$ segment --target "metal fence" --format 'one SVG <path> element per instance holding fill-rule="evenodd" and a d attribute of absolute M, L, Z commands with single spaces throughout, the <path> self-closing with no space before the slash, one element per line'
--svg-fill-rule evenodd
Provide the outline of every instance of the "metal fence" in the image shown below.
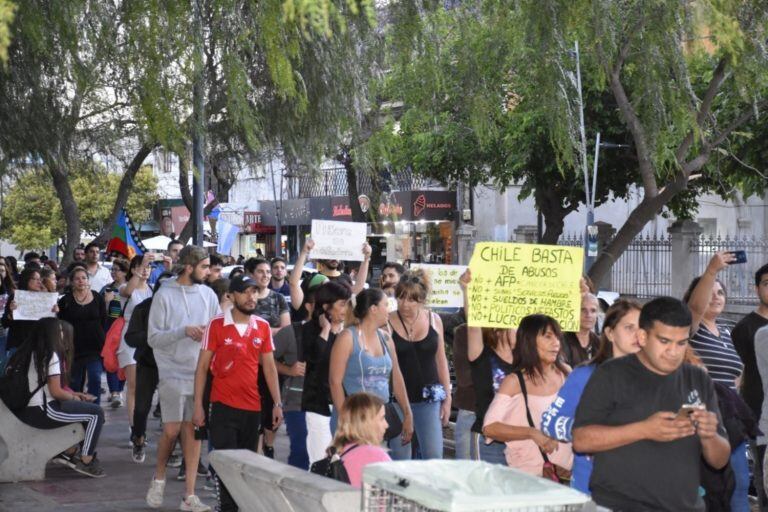
<path fill-rule="evenodd" d="M 321 170 L 315 173 L 303 174 L 298 177 L 298 197 L 305 198 L 329 196 L 346 196 L 348 192 L 348 184 L 346 170 L 342 167 L 334 167 Z M 438 184 L 434 181 L 414 174 L 410 169 L 397 172 L 391 172 L 384 169 L 379 177 L 379 185 L 384 192 L 399 190 L 406 191 L 432 187 Z M 373 186 L 370 173 L 359 172 L 357 180 L 358 191 L 361 195 L 371 193 Z"/>
<path fill-rule="evenodd" d="M 668 237 L 640 236 L 634 239 L 614 264 L 611 271 L 611 283 L 610 290 L 621 294 L 643 298 L 653 297 L 671 294 L 671 245 Z M 560 238 L 558 245 L 575 246 L 583 246 L 583 234 L 569 234 Z"/>
<path fill-rule="evenodd" d="M 729 303 L 736 304 L 752 304 L 756 302 L 754 276 L 757 269 L 768 262 L 768 239 L 759 239 L 755 237 L 745 237 L 739 238 L 727 236 L 702 236 L 691 243 L 690 251 L 694 258 L 694 265 L 697 275 L 701 275 L 706 269 L 713 254 L 719 251 L 726 251 L 744 250 L 747 255 L 747 263 L 731 265 L 719 273 L 718 276 L 725 286 Z"/>

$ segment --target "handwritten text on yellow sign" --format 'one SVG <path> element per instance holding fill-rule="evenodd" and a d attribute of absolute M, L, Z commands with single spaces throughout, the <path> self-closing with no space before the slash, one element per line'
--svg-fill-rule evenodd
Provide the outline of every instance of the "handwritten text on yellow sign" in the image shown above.
<path fill-rule="evenodd" d="M 565 331 L 578 331 L 580 311 L 580 292 L 579 283 L 583 266 L 583 249 L 574 247 L 488 242 L 476 244 L 470 264 L 472 279 L 469 288 L 469 326 L 485 327 L 516 328 L 522 318 L 530 314 L 541 313 L 554 317 Z"/>

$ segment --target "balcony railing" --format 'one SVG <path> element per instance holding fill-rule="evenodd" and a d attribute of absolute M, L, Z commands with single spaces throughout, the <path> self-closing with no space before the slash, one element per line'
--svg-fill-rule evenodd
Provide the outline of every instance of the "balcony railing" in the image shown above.
<path fill-rule="evenodd" d="M 313 174 L 296 177 L 296 185 L 292 188 L 296 198 L 303 198 L 333 196 L 348 196 L 348 185 L 346 171 L 342 166 L 331 168 L 327 168 Z M 394 173 L 384 170 L 380 178 L 382 192 L 418 190 L 423 189 L 437 188 L 441 185 L 435 181 L 415 175 L 409 170 Z M 357 185 L 360 194 L 370 194 L 373 189 L 371 175 L 359 173 Z"/>

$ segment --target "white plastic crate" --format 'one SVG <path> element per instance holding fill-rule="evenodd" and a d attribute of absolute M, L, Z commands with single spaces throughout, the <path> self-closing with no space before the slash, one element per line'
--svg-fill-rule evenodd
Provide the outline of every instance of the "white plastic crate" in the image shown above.
<path fill-rule="evenodd" d="M 431 460 L 427 461 L 405 461 L 380 463 L 366 466 L 363 475 L 363 510 L 367 512 L 546 512 L 586 512 L 598 510 L 588 496 L 566 486 L 510 468 L 477 461 Z"/>

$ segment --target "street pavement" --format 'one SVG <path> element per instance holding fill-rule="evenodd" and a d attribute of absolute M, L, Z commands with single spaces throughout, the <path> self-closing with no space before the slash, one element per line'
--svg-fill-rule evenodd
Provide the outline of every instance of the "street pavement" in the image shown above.
<path fill-rule="evenodd" d="M 52 464 L 48 465 L 45 481 L 0 484 L 0 512 L 20 511 L 35 512 L 71 511 L 84 512 L 149 510 L 145 502 L 145 496 L 154 471 L 156 456 L 156 442 L 160 432 L 160 421 L 150 415 L 147 431 L 150 444 L 145 463 L 136 465 L 131 459 L 131 450 L 129 446 L 129 425 L 125 406 L 115 409 L 110 408 L 108 403 L 105 407 L 105 424 L 97 449 L 97 453 L 107 476 L 97 479 L 81 475 L 69 468 Z M 164 507 L 160 511 L 177 511 L 184 492 L 184 482 L 176 480 L 178 468 L 168 468 Z M 288 441 L 283 427 L 276 440 L 276 459 L 286 461 L 288 454 Z M 205 502 L 213 507 L 216 503 L 210 492 L 203 489 L 206 477 L 197 477 L 196 493 Z"/>

